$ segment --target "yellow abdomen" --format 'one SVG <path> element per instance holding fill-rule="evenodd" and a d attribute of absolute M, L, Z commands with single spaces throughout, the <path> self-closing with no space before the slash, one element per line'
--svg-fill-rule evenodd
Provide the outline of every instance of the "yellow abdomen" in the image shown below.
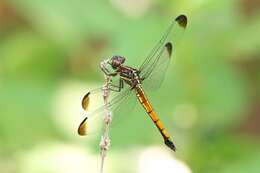
<path fill-rule="evenodd" d="M 140 103 L 141 103 L 143 107 L 154 123 L 160 132 L 163 137 L 165 141 L 165 144 L 173 150 L 175 151 L 176 148 L 175 147 L 170 137 L 170 136 L 166 130 L 163 124 L 159 118 L 157 114 L 154 110 L 152 106 L 145 95 L 143 90 L 141 86 L 137 86 L 136 89 L 136 94 Z"/>

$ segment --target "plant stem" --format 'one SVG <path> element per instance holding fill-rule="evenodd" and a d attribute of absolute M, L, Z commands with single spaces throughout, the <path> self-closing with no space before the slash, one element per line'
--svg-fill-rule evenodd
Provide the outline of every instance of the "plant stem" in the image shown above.
<path fill-rule="evenodd" d="M 105 76 L 105 83 L 103 87 L 103 96 L 105 107 L 104 123 L 104 127 L 103 134 L 101 138 L 100 144 L 101 160 L 100 173 L 103 173 L 104 165 L 105 158 L 110 145 L 109 132 L 109 128 L 112 121 L 112 115 L 110 109 L 109 110 L 108 100 L 110 92 L 109 88 L 109 84 L 111 80 L 111 77 L 106 75 Z"/>

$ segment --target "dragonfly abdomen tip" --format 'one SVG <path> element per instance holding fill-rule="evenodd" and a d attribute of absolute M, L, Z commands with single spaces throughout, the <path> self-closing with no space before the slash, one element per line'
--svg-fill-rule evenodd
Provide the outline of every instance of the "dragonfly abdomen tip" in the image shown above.
<path fill-rule="evenodd" d="M 176 151 L 176 148 L 173 142 L 168 138 L 169 139 L 165 139 L 165 141 L 164 141 L 167 146 L 174 151 Z"/>

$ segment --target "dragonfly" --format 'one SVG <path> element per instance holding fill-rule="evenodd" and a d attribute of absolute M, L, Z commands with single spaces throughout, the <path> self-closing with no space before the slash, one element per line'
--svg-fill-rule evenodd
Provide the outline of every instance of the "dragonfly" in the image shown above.
<path fill-rule="evenodd" d="M 185 15 L 181 14 L 173 20 L 159 41 L 150 52 L 138 69 L 125 65 L 126 58 L 122 56 L 116 55 L 109 59 L 105 60 L 100 63 L 100 67 L 103 73 L 113 79 L 117 77 L 119 78 L 117 85 L 111 81 L 108 85 L 108 89 L 113 93 L 113 96 L 109 98 L 108 104 L 104 105 L 104 102 L 98 107 L 90 111 L 89 108 L 91 104 L 91 96 L 95 97 L 102 92 L 102 89 L 96 89 L 88 92 L 82 99 L 82 107 L 88 114 L 79 125 L 78 130 L 79 135 L 83 136 L 88 134 L 89 122 L 89 118 L 98 114 L 104 113 L 105 106 L 107 106 L 112 112 L 114 111 L 122 114 L 122 105 L 125 104 L 128 109 L 132 109 L 128 102 L 133 99 L 140 103 L 160 133 L 163 138 L 164 142 L 171 150 L 176 151 L 176 147 L 172 138 L 159 118 L 158 114 L 155 111 L 146 94 L 146 90 L 152 91 L 156 90 L 161 86 L 171 58 L 177 43 L 185 29 L 187 25 L 187 18 Z"/>

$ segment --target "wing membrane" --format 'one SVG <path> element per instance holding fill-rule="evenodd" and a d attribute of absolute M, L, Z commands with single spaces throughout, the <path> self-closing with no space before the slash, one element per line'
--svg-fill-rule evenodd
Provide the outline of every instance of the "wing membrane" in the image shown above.
<path fill-rule="evenodd" d="M 171 51 L 172 47 L 171 43 L 167 43 L 169 44 L 166 44 L 160 55 L 160 58 L 158 58 L 156 63 L 155 65 L 150 67 L 151 68 L 153 68 L 147 71 L 147 74 L 143 74 L 147 77 L 146 78 L 143 82 L 143 87 L 147 90 L 157 90 L 161 85 L 165 77 L 165 72 L 166 72 L 168 68 L 171 55 Z"/>
<path fill-rule="evenodd" d="M 83 120 L 80 124 L 78 130 L 78 134 L 82 136 L 89 134 L 91 134 L 96 131 L 98 131 L 97 126 L 99 126 L 95 123 L 101 123 L 100 120 L 103 120 L 105 113 L 105 107 L 103 97 L 103 92 L 102 88 L 98 88 L 89 92 L 83 97 L 82 104 L 82 108 L 85 110 L 86 114 L 85 118 Z M 133 91 L 129 88 L 127 88 L 120 92 L 121 93 L 113 92 L 111 90 L 111 96 L 109 96 L 108 107 L 112 114 L 119 114 L 119 112 L 123 114 L 124 114 L 125 109 L 126 110 L 130 111 L 132 109 L 130 105 L 135 105 L 132 103 L 128 103 L 137 99 L 131 99 L 135 97 L 134 96 Z"/>
<path fill-rule="evenodd" d="M 139 69 L 140 71 L 140 76 L 143 80 L 144 78 L 144 83 L 151 83 L 149 89 L 153 90 L 159 88 L 164 78 L 165 73 L 167 69 L 172 53 L 173 52 L 176 46 L 177 41 L 178 42 L 182 35 L 186 27 L 187 23 L 187 17 L 184 15 L 180 15 L 173 21 L 164 34 L 161 39 L 152 50 L 147 57 Z"/>

